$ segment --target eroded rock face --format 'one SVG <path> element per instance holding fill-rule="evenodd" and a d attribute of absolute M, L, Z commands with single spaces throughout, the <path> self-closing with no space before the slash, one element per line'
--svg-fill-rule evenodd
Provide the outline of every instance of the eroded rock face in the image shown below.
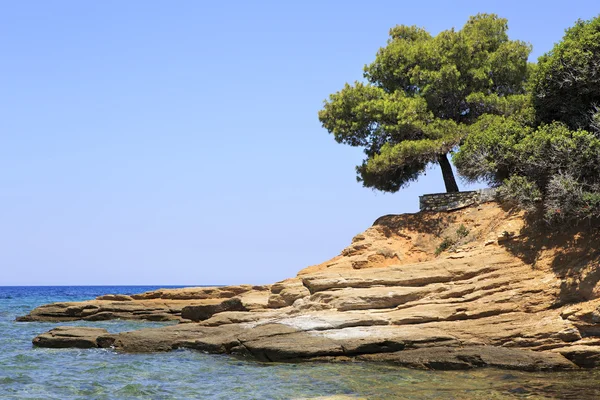
<path fill-rule="evenodd" d="M 550 236 L 525 226 L 521 215 L 508 213 L 492 202 L 480 206 L 447 213 L 427 213 L 382 217 L 364 233 L 356 236 L 341 254 L 328 262 L 301 270 L 297 277 L 267 286 L 242 285 L 219 288 L 165 289 L 132 296 L 108 295 L 88 302 L 51 304 L 37 308 L 21 320 L 67 321 L 81 319 L 90 321 L 114 318 L 173 320 L 187 323 L 111 335 L 101 330 L 82 331 L 78 328 L 60 328 L 38 336 L 33 344 L 48 347 L 109 347 L 128 352 L 168 351 L 179 348 L 252 357 L 263 361 L 334 360 L 358 359 L 391 362 L 400 365 L 421 368 L 459 369 L 486 366 L 528 370 L 549 370 L 600 366 L 600 274 L 596 268 L 600 259 L 600 237 L 591 232 L 567 232 Z M 456 244 L 440 254 L 435 250 L 446 237 Z M 509 238 L 498 241 L 503 232 L 515 232 Z"/>

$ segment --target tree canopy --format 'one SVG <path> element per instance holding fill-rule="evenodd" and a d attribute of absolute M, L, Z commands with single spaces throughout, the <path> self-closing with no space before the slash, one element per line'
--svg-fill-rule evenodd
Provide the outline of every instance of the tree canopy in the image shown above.
<path fill-rule="evenodd" d="M 587 221 L 600 219 L 600 114 L 597 109 L 600 98 L 600 16 L 590 21 L 578 21 L 575 26 L 567 30 L 563 40 L 554 46 L 553 50 L 541 57 L 532 78 L 531 87 L 533 118 L 515 118 L 516 114 L 509 116 L 483 116 L 470 126 L 470 132 L 453 159 L 461 175 L 472 181 L 484 181 L 499 188 L 500 197 L 532 212 L 542 211 L 547 222 L 560 224 Z"/>
<path fill-rule="evenodd" d="M 364 148 L 366 159 L 357 167 L 358 179 L 364 186 L 393 193 L 414 180 L 432 163 L 440 163 L 447 191 L 459 191 L 447 155 L 460 144 L 469 131 L 468 127 L 485 114 L 509 115 L 522 113 L 528 101 L 524 91 L 528 70 L 527 58 L 532 48 L 524 42 L 509 40 L 507 20 L 492 14 L 479 14 L 470 18 L 461 30 L 450 29 L 433 36 L 422 28 L 402 25 L 392 28 L 387 45 L 378 51 L 374 62 L 364 68 L 365 82 L 356 82 L 331 95 L 318 116 L 323 125 L 334 137 L 337 142 Z"/>
<path fill-rule="evenodd" d="M 597 113 L 600 102 L 600 16 L 588 21 L 578 20 L 575 25 L 567 30 L 561 42 L 557 43 L 551 51 L 539 58 L 537 71 L 533 78 L 533 99 L 538 121 L 542 123 L 550 123 L 554 121 L 563 122 L 572 129 L 589 129 L 593 123 L 593 114 Z M 600 124 L 600 116 L 596 115 L 596 124 Z"/>

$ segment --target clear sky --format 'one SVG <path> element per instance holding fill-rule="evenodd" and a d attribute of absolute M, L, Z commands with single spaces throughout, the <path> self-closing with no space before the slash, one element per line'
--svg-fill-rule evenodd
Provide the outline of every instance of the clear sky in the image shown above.
<path fill-rule="evenodd" d="M 362 68 L 386 42 L 389 28 L 397 24 L 420 25 L 434 33 L 453 27 L 460 28 L 471 14 L 491 11 L 509 19 L 510 36 L 533 44 L 532 61 L 548 50 L 578 18 L 589 19 L 600 12 L 596 1 L 324 1 L 59 1 L 2 1 L 0 5 L 0 285 L 143 284 L 209 284 L 268 283 L 295 275 L 300 268 L 332 258 L 380 215 L 418 211 L 418 194 L 444 191 L 440 172 L 433 168 L 417 183 L 393 196 L 364 189 L 355 180 L 354 166 L 363 159 L 360 150 L 337 144 L 320 125 L 316 114 L 329 94 L 362 77 Z"/>

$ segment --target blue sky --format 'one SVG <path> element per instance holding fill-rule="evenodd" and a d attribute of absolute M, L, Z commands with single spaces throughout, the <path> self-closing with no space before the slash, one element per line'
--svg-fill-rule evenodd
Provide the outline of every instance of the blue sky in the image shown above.
<path fill-rule="evenodd" d="M 391 196 L 362 188 L 355 180 L 354 166 L 363 159 L 360 150 L 337 144 L 320 125 L 316 114 L 329 94 L 362 77 L 362 66 L 372 61 L 378 48 L 386 44 L 388 29 L 397 24 L 419 25 L 434 33 L 463 25 L 470 15 L 491 11 L 509 19 L 510 36 L 533 44 L 532 61 L 548 50 L 578 18 L 589 19 L 600 12 L 595 1 L 544 2 L 508 1 L 296 1 L 212 1 L 39 1 L 0 1 L 0 186 L 0 285 L 143 284 L 212 284 L 267 283 L 293 276 L 301 268 L 330 259 L 381 215 L 418 211 L 418 194 L 444 191 L 440 172 L 434 169 L 409 188 Z"/>

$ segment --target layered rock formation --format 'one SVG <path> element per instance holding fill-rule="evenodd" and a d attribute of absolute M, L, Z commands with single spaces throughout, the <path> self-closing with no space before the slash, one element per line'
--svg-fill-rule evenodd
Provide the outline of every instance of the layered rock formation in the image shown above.
<path fill-rule="evenodd" d="M 445 213 L 424 213 L 380 217 L 366 232 L 354 237 L 351 244 L 332 260 L 300 271 L 296 277 L 268 286 L 244 286 L 161 290 L 133 296 L 110 295 L 86 302 L 53 304 L 37 308 L 20 320 L 68 321 L 77 319 L 94 320 L 120 318 L 180 321 L 178 325 L 114 334 L 96 328 L 57 328 L 34 339 L 34 345 L 50 347 L 109 347 L 128 352 L 166 351 L 182 348 L 252 357 L 264 361 L 333 360 L 381 360 L 407 366 L 431 368 L 467 368 L 487 365 L 532 370 L 600 366 L 600 238 L 592 229 L 552 234 L 526 224 L 521 214 L 503 210 L 494 202 L 478 206 Z"/>
<path fill-rule="evenodd" d="M 246 311 L 265 308 L 270 296 L 270 286 L 239 285 L 239 286 L 189 288 L 179 289 L 163 289 L 130 296 L 117 294 L 104 295 L 90 301 L 54 303 L 36 308 L 28 315 L 16 319 L 21 322 L 38 321 L 55 322 L 80 320 L 93 321 L 116 319 L 160 321 L 183 321 L 187 320 L 198 321 L 209 317 L 216 313 L 226 311 Z"/>

